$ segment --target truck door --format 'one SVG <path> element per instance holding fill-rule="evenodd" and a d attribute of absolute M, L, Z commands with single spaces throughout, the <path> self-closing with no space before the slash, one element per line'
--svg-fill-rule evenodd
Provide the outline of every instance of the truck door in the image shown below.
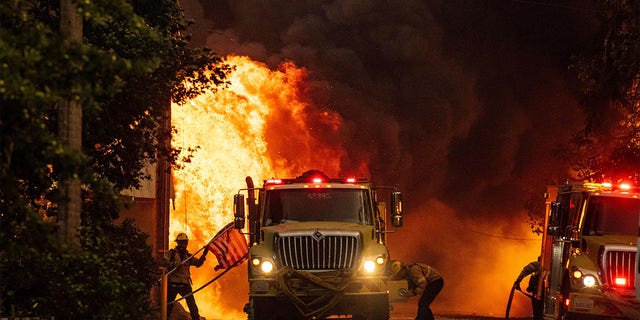
<path fill-rule="evenodd" d="M 577 245 L 578 235 L 578 228 L 579 218 L 582 206 L 583 196 L 579 193 L 573 192 L 569 189 L 560 191 L 555 202 L 551 203 L 547 237 L 551 247 L 546 256 L 548 260 L 548 288 L 545 299 L 545 313 L 549 315 L 559 316 L 562 312 L 563 303 L 565 298 L 563 294 L 562 289 L 565 273 L 565 267 L 571 248 L 572 243 Z"/>

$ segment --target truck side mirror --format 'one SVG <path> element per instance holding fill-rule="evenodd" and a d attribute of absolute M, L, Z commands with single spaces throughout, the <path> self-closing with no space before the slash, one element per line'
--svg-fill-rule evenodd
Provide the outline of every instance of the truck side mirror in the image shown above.
<path fill-rule="evenodd" d="M 403 215 L 402 209 L 403 211 L 402 204 L 402 196 L 401 192 L 392 192 L 391 197 L 391 206 L 392 222 L 392 226 L 395 227 L 401 227 L 403 224 L 403 218 L 402 213 Z"/>
<path fill-rule="evenodd" d="M 239 193 L 234 195 L 234 228 L 239 229 L 243 229 L 245 225 L 245 204 L 244 195 Z"/>
<path fill-rule="evenodd" d="M 557 236 L 561 235 L 562 231 L 560 227 L 560 218 L 559 216 L 560 202 L 551 202 L 550 204 L 550 208 L 547 233 L 553 236 Z"/>

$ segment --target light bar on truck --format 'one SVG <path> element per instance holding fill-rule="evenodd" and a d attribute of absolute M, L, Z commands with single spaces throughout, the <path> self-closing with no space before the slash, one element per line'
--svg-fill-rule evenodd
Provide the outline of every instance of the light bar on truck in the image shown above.
<path fill-rule="evenodd" d="M 631 185 L 626 183 L 622 183 L 619 185 L 619 189 L 627 191 L 631 189 Z"/>
<path fill-rule="evenodd" d="M 369 183 L 368 179 L 363 177 L 359 178 L 352 175 L 349 175 L 345 177 L 331 178 L 319 171 L 309 171 L 298 177 L 294 178 L 271 178 L 264 181 L 264 185 L 268 186 L 285 185 L 300 183 L 303 184 L 308 184 L 304 187 L 314 187 L 318 188 L 323 187 L 330 187 L 330 184 L 334 183 L 347 184 L 353 184 L 351 185 Z"/>
<path fill-rule="evenodd" d="M 592 182 L 584 183 L 584 186 L 595 191 L 615 191 L 628 192 L 633 190 L 635 186 L 627 182 L 620 182 L 614 183 L 610 181 L 607 181 L 599 183 Z"/>

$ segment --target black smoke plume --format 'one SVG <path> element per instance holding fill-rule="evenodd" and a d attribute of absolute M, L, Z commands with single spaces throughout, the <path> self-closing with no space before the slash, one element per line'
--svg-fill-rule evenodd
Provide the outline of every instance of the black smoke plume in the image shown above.
<path fill-rule="evenodd" d="M 316 109 L 335 111 L 343 117 L 344 125 L 340 139 L 350 154 L 343 162 L 344 172 L 352 171 L 362 162 L 368 163 L 373 181 L 396 185 L 406 194 L 406 226 L 389 236 L 394 257 L 409 261 L 424 261 L 440 268 L 445 275 L 445 288 L 434 304 L 434 310 L 491 314 L 502 312 L 508 289 L 523 265 L 535 259 L 540 246 L 539 240 L 529 229 L 525 205 L 530 198 L 542 205 L 546 185 L 568 177 L 570 164 L 554 156 L 554 150 L 563 146 L 585 123 L 575 76 L 567 71 L 571 55 L 580 53 L 589 43 L 594 27 L 592 1 L 419 0 L 338 0 L 334 1 L 232 0 L 181 0 L 187 14 L 196 22 L 191 30 L 195 44 L 208 46 L 221 55 L 246 55 L 275 69 L 283 62 L 290 61 L 308 70 L 308 97 Z M 460 300 L 476 302 L 460 305 Z"/>

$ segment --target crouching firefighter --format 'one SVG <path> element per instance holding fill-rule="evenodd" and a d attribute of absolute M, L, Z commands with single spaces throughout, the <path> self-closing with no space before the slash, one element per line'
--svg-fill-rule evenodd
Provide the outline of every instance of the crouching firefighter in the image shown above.
<path fill-rule="evenodd" d="M 416 320 L 433 320 L 434 318 L 430 306 L 443 287 L 444 283 L 443 278 L 439 271 L 429 265 L 421 263 L 415 263 L 408 265 L 399 261 L 393 261 L 391 268 L 392 279 L 398 280 L 402 279 L 406 279 L 408 283 L 408 290 L 416 296 L 420 296 L 416 318 Z"/>
<path fill-rule="evenodd" d="M 165 266 L 171 270 L 168 276 L 168 288 L 167 299 L 168 303 L 167 310 L 167 317 L 170 317 L 177 294 L 180 294 L 186 301 L 192 320 L 201 320 L 191 285 L 190 270 L 191 266 L 199 267 L 203 265 L 209 249 L 205 248 L 200 258 L 192 257 L 192 254 L 188 252 L 187 247 L 189 239 L 185 233 L 179 233 L 175 240 L 177 244 L 175 248 L 169 250 L 167 259 Z"/>

